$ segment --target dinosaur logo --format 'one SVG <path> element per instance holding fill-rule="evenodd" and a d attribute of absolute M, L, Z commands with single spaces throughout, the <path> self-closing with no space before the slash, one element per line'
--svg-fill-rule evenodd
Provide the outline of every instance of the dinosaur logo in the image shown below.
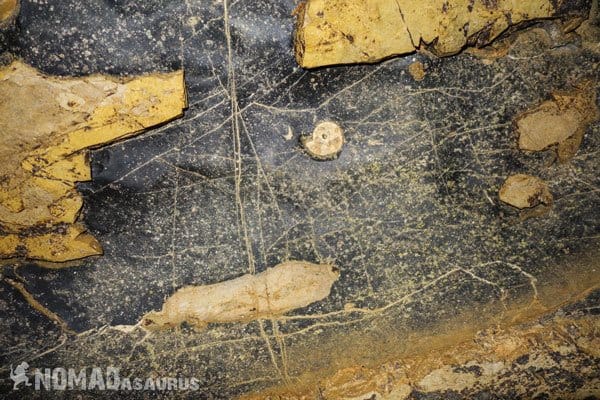
<path fill-rule="evenodd" d="M 27 362 L 23 362 L 13 369 L 11 363 L 10 378 L 14 381 L 13 390 L 18 390 L 18 386 L 22 383 L 25 383 L 25 386 L 31 386 L 31 383 L 29 383 L 29 379 L 26 374 L 28 367 L 29 369 L 29 365 Z"/>

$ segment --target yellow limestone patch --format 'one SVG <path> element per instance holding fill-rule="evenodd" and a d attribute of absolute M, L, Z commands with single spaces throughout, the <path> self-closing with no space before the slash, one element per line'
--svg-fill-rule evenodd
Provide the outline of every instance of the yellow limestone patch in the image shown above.
<path fill-rule="evenodd" d="M 120 79 L 97 75 L 78 78 L 49 77 L 17 60 L 0 70 L 0 131 L 2 135 L 0 146 L 0 258 L 24 257 L 55 262 L 68 261 L 102 253 L 101 245 L 77 221 L 83 201 L 75 186 L 77 182 L 92 179 L 87 150 L 138 134 L 150 127 L 180 117 L 187 106 L 183 71 Z"/>
<path fill-rule="evenodd" d="M 3 28 L 11 22 L 19 11 L 20 5 L 19 0 L 0 0 L 0 28 Z"/>
<path fill-rule="evenodd" d="M 308 0 L 297 9 L 297 23 L 295 37 L 296 59 L 301 66 L 307 68 L 338 64 L 361 63 L 372 63 L 391 56 L 413 52 L 423 44 L 429 44 L 431 50 L 441 56 L 456 54 L 467 45 L 482 46 L 489 43 L 509 27 L 523 21 L 552 16 L 555 10 L 550 0 L 515 1 L 511 0 L 345 0 Z"/>

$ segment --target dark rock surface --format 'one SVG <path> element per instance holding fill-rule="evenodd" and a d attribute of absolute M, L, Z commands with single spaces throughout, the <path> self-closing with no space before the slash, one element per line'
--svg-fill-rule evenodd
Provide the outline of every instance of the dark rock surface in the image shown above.
<path fill-rule="evenodd" d="M 24 0 L 15 27 L 2 32 L 1 47 L 47 73 L 70 75 L 101 73 L 126 75 L 185 68 L 190 106 L 184 117 L 133 139 L 98 150 L 92 154 L 93 181 L 80 185 L 86 199 L 83 221 L 104 246 L 105 255 L 64 270 L 48 270 L 27 262 L 17 271 L 31 293 L 81 334 L 65 337 L 55 325 L 31 309 L 11 286 L 0 284 L 0 391 L 11 397 L 110 398 L 115 392 L 11 392 L 10 367 L 26 360 L 32 368 L 115 366 L 123 376 L 178 376 L 199 378 L 200 392 L 167 392 L 160 395 L 187 398 L 227 398 L 291 381 L 304 374 L 324 374 L 346 365 L 375 362 L 402 354 L 409 346 L 406 337 L 459 317 L 475 330 L 532 298 L 552 307 L 598 282 L 600 219 L 600 124 L 591 126 L 577 155 L 567 164 L 550 164 L 544 154 L 525 154 L 517 149 L 512 123 L 515 115 L 584 77 L 598 83 L 600 55 L 572 44 L 521 51 L 487 64 L 467 53 L 442 60 L 413 55 L 376 64 L 307 70 L 298 69 L 292 54 L 293 1 L 272 2 L 239 0 L 232 2 Z M 187 329 L 146 337 L 140 330 L 128 333 L 110 326 L 135 324 L 145 312 L 160 308 L 164 299 L 183 285 L 216 283 L 290 259 L 317 262 L 332 259 L 342 272 L 329 298 L 283 318 L 242 324 L 214 325 L 199 333 Z M 507 175 L 532 172 L 547 181 L 555 198 L 554 209 L 546 216 L 521 222 L 517 211 L 499 202 L 496 193 Z M 304 154 L 298 140 L 323 120 L 337 121 L 345 131 L 346 143 L 337 160 L 318 162 Z M 418 83 L 408 74 L 407 65 L 418 59 L 426 65 L 426 77 Z M 5 265 L 2 275 L 15 277 L 12 265 Z M 148 393 L 133 392 L 130 398 L 147 398 Z"/>

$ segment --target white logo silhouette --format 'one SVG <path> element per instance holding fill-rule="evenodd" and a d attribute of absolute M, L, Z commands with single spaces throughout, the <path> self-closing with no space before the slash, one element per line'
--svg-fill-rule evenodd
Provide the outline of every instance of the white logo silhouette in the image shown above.
<path fill-rule="evenodd" d="M 12 364 L 11 365 L 10 378 L 14 381 L 13 390 L 18 390 L 18 385 L 25 382 L 25 386 L 31 386 L 31 383 L 29 383 L 29 379 L 26 374 L 28 367 L 29 369 L 29 365 L 27 362 L 23 362 L 16 367 L 13 371 Z"/>

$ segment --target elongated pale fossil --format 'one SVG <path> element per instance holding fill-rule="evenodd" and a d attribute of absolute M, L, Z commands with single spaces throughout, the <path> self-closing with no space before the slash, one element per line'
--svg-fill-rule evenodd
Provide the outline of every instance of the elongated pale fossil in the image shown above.
<path fill-rule="evenodd" d="M 179 326 L 182 322 L 186 322 L 198 329 L 204 328 L 208 323 L 247 322 L 260 318 L 266 318 L 280 315 L 323 299 L 329 295 L 332 286 L 339 276 L 339 271 L 335 266 L 328 264 L 316 264 L 300 261 L 287 261 L 256 275 L 247 274 L 231 280 L 210 285 L 184 287 L 168 298 L 159 312 L 151 311 L 143 317 L 141 325 L 148 329 L 166 329 Z"/>

